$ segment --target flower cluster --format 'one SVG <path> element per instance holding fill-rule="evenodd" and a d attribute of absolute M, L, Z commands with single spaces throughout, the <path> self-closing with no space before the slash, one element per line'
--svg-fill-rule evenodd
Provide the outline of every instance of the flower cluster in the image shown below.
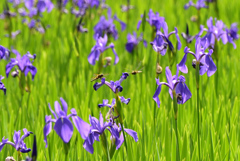
<path fill-rule="evenodd" d="M 36 55 L 31 55 L 29 52 L 21 57 L 21 56 L 17 50 L 13 49 L 12 51 L 16 56 L 16 58 L 15 59 L 11 58 L 10 62 L 7 64 L 6 68 L 6 72 L 7 78 L 11 70 L 14 66 L 18 66 L 18 68 L 19 68 L 21 72 L 25 74 L 26 77 L 29 72 L 30 72 L 32 76 L 32 80 L 33 80 L 37 72 L 36 66 L 35 68 L 32 64 L 34 62 L 29 60 L 31 59 L 35 59 L 36 57 Z"/>
<path fill-rule="evenodd" d="M 89 129 L 88 124 L 81 119 L 77 114 L 76 110 L 73 108 L 72 107 L 71 112 L 68 116 L 67 114 L 68 110 L 68 106 L 64 99 L 62 98 L 60 98 L 61 103 L 63 108 L 63 111 L 58 101 L 55 101 L 54 105 L 55 109 L 55 113 L 52 109 L 49 103 L 49 108 L 54 118 L 52 120 L 52 116 L 50 114 L 48 117 L 48 114 L 45 118 L 46 125 L 44 127 L 44 140 L 46 144 L 46 148 L 48 146 L 47 139 L 47 137 L 50 133 L 52 129 L 52 123 L 55 123 L 54 128 L 54 129 L 60 138 L 66 143 L 68 143 L 70 140 L 73 134 L 73 125 L 74 124 L 83 139 L 84 139 L 88 133 Z M 73 123 L 70 121 L 70 118 L 72 118 Z"/>
<path fill-rule="evenodd" d="M 21 130 L 17 131 L 14 132 L 14 134 L 13 138 L 14 142 L 8 141 L 8 139 L 4 139 L 6 138 L 4 136 L 1 143 L 0 141 L 0 152 L 2 151 L 3 147 L 7 144 L 11 145 L 12 146 L 18 151 L 22 152 L 23 153 L 29 153 L 27 152 L 31 151 L 31 149 L 26 147 L 26 144 L 24 143 L 24 139 L 30 135 L 31 134 L 33 133 L 26 130 L 28 129 L 24 128 L 23 130 L 24 134 L 21 138 L 20 136 L 21 134 Z"/>

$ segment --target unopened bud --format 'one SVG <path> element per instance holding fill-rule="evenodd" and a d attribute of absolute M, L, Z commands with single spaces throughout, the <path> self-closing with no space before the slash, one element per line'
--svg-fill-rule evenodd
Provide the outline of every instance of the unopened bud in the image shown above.
<path fill-rule="evenodd" d="M 16 69 L 12 72 L 11 73 L 12 77 L 14 77 L 14 78 L 18 76 L 19 75 L 19 71 Z"/>
<path fill-rule="evenodd" d="M 197 63 L 196 59 L 193 59 L 192 64 L 193 68 L 196 68 L 196 61 Z"/>
<path fill-rule="evenodd" d="M 195 14 L 194 16 L 191 17 L 191 21 L 193 22 L 197 22 L 198 18 Z"/>
<path fill-rule="evenodd" d="M 158 64 L 157 63 L 156 72 L 157 74 L 161 74 L 162 72 L 162 67 Z"/>
<path fill-rule="evenodd" d="M 14 161 L 16 160 L 12 157 L 8 157 L 4 160 L 7 161 Z"/>
<path fill-rule="evenodd" d="M 105 57 L 104 60 L 106 60 L 106 64 L 103 66 L 106 67 L 111 65 L 112 58 L 110 57 Z"/>

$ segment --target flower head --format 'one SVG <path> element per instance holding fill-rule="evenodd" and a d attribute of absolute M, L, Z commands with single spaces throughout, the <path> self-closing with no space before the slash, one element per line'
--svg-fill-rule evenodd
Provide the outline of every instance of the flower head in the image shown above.
<path fill-rule="evenodd" d="M 155 27 L 156 31 L 159 30 L 163 27 L 163 23 L 165 22 L 165 18 L 164 17 L 160 17 L 158 12 L 156 12 L 156 14 L 151 10 L 153 9 L 150 9 L 148 14 L 148 18 L 145 20 L 153 27 Z M 138 30 L 142 22 L 142 20 L 140 20 L 137 25 L 137 30 Z M 143 16 L 144 15 L 141 15 L 141 19 Z"/>
<path fill-rule="evenodd" d="M 187 9 L 192 6 L 193 7 L 194 7 L 198 10 L 200 10 L 202 8 L 207 8 L 209 7 L 205 4 L 205 0 L 198 0 L 195 5 L 192 1 L 193 0 L 190 0 L 186 5 L 185 3 L 184 9 Z"/>
<path fill-rule="evenodd" d="M 64 142 L 64 143 L 68 143 L 70 140 L 72 136 L 73 132 L 73 125 L 74 124 L 80 134 L 83 139 L 86 139 L 90 126 L 80 118 L 77 114 L 76 110 L 73 107 L 71 110 L 71 114 L 67 115 L 68 107 L 68 106 L 64 99 L 62 98 L 60 98 L 61 103 L 63 108 L 63 111 L 58 101 L 55 101 L 55 105 L 54 103 L 55 108 L 55 112 L 52 110 L 50 105 L 49 103 L 49 108 L 54 118 L 52 119 L 51 115 L 47 116 L 45 116 L 45 120 L 46 124 L 44 127 L 44 140 L 46 144 L 46 148 L 48 146 L 47 141 L 47 134 L 48 136 L 52 129 L 52 122 L 55 123 L 54 128 L 54 129 L 58 135 Z M 70 121 L 70 118 L 72 118 L 73 123 Z"/>
<path fill-rule="evenodd" d="M 7 144 L 8 144 L 14 147 L 16 150 L 21 152 L 22 153 L 29 153 L 27 152 L 31 151 L 31 149 L 26 147 L 26 144 L 24 143 L 24 139 L 30 135 L 31 134 L 33 133 L 26 130 L 28 129 L 25 128 L 23 129 L 24 135 L 23 134 L 21 138 L 20 136 L 21 134 L 21 130 L 17 131 L 14 132 L 14 134 L 13 138 L 14 142 L 7 141 L 9 140 L 4 138 L 6 137 L 4 137 L 2 138 L 2 142 L 0 142 L 0 152 L 2 151 L 3 147 Z"/>
<path fill-rule="evenodd" d="M 99 21 L 94 27 L 94 31 L 95 31 L 94 35 L 94 39 L 99 40 L 97 39 L 105 34 L 110 35 L 112 35 L 116 41 L 117 38 L 118 40 L 118 32 L 115 27 L 115 24 L 112 22 L 115 20 L 119 22 L 121 26 L 121 30 L 124 31 L 126 27 L 126 24 L 122 21 L 120 19 L 119 20 L 115 14 L 112 19 L 111 13 L 111 9 L 109 7 L 108 12 L 108 19 L 107 19 L 103 16 L 102 15 Z"/>
<path fill-rule="evenodd" d="M 10 53 L 8 49 L 0 45 L 0 60 L 3 59 L 4 59 L 8 58 Z"/>
<path fill-rule="evenodd" d="M 138 43 L 142 41 L 145 47 L 147 47 L 147 44 L 146 40 L 143 40 L 143 35 L 141 34 L 138 38 L 136 32 L 133 32 L 133 35 L 129 34 L 127 36 L 127 42 L 125 46 L 127 51 L 130 53 L 133 53 L 134 48 L 138 45 Z"/>
<path fill-rule="evenodd" d="M 33 61 L 31 63 L 30 59 L 35 59 L 36 57 L 36 55 L 31 55 L 29 52 L 21 57 L 22 56 L 18 53 L 19 52 L 13 49 L 12 51 L 16 56 L 16 58 L 15 59 L 11 58 L 9 63 L 6 66 L 6 72 L 7 78 L 12 68 L 16 65 L 18 66 L 18 67 L 21 71 L 22 73 L 23 71 L 26 77 L 29 72 L 30 72 L 32 76 L 32 78 L 33 80 L 37 72 L 37 68 L 32 65 Z"/>
<path fill-rule="evenodd" d="M 112 126 L 112 123 L 110 122 L 104 122 L 103 116 L 102 115 L 100 111 L 99 120 L 97 118 L 90 116 L 89 117 L 90 125 L 91 123 L 90 130 L 89 129 L 88 134 L 86 138 L 85 139 L 83 146 L 86 150 L 92 154 L 93 154 L 94 150 L 93 148 L 93 144 L 95 140 L 98 141 L 100 141 L 99 138 L 100 135 L 104 133 L 103 132 L 107 129 L 105 128 Z"/>
<path fill-rule="evenodd" d="M 195 67 L 197 63 L 198 65 L 199 63 L 199 71 L 200 75 L 202 75 L 207 72 L 208 77 L 209 77 L 214 74 L 217 69 L 217 68 L 213 61 L 211 56 L 213 52 L 213 51 L 211 48 L 208 53 L 204 51 L 207 49 L 208 45 L 208 41 L 206 41 L 206 43 L 202 48 L 201 43 L 201 38 L 198 38 L 195 45 L 195 53 L 191 51 L 190 50 L 188 47 L 185 47 L 184 52 L 185 54 L 183 58 L 179 64 L 179 70 L 184 73 L 187 73 L 188 71 L 188 69 L 186 65 L 185 65 L 187 58 L 187 54 L 190 54 L 194 56 L 193 67 Z"/>
<path fill-rule="evenodd" d="M 93 88 L 95 89 L 93 90 L 98 90 L 101 86 L 105 84 L 106 85 L 115 93 L 122 92 L 123 88 L 121 85 L 122 81 L 126 79 L 129 75 L 128 73 L 122 73 L 122 74 L 121 78 L 117 81 L 113 82 L 115 81 L 111 81 L 109 82 L 104 79 L 106 78 L 102 78 L 101 81 L 101 83 L 98 83 L 98 82 L 94 84 Z"/>
<path fill-rule="evenodd" d="M 185 77 L 181 75 L 179 77 L 178 73 L 179 74 L 178 64 L 177 67 L 176 75 L 172 76 L 171 72 L 169 68 L 170 67 L 166 67 L 166 73 L 167 83 L 163 82 L 160 82 L 159 79 L 156 79 L 156 82 L 158 86 L 156 91 L 153 97 L 154 100 L 157 104 L 159 108 L 160 106 L 160 102 L 159 97 L 158 97 L 161 91 L 161 86 L 164 85 L 168 86 L 169 88 L 169 93 L 172 99 L 175 97 L 177 98 L 177 103 L 180 104 L 184 104 L 187 100 L 191 98 L 192 95 L 190 91 L 185 83 Z"/>
<path fill-rule="evenodd" d="M 175 31 L 173 31 L 169 33 L 168 32 L 168 27 L 166 22 L 164 22 L 163 25 L 163 29 L 164 33 L 163 33 L 160 31 L 158 31 L 155 38 L 153 42 L 150 43 L 153 47 L 154 50 L 159 53 L 160 51 L 161 55 L 165 55 L 167 47 L 168 45 L 171 51 L 172 50 L 174 49 L 172 42 L 169 39 L 169 37 L 173 34 L 175 34 L 178 44 L 177 45 L 177 49 L 180 50 L 181 48 L 181 42 L 179 37 L 177 28 L 175 26 Z"/>
<path fill-rule="evenodd" d="M 88 60 L 91 65 L 95 65 L 96 61 L 99 60 L 100 55 L 106 50 L 110 48 L 111 48 L 115 56 L 115 59 L 114 64 L 117 64 L 119 60 L 119 58 L 114 48 L 114 44 L 112 42 L 111 44 L 107 46 L 107 44 L 108 38 L 106 34 L 105 33 L 104 37 L 99 37 L 96 42 L 96 44 L 91 50 L 91 52 L 88 57 Z"/>

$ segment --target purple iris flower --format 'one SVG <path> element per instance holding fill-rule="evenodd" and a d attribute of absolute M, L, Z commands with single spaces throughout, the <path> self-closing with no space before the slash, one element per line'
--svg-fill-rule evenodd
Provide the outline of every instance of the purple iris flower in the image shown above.
<path fill-rule="evenodd" d="M 109 101 L 106 99 L 104 99 L 102 104 L 98 104 L 98 106 L 99 108 L 104 107 L 106 106 L 110 108 L 114 107 L 114 106 L 116 103 L 116 99 L 113 99 L 111 104 L 108 104 Z M 121 102 L 126 104 L 126 105 L 130 102 L 130 98 L 125 99 L 123 96 L 119 96 Z"/>
<path fill-rule="evenodd" d="M 193 7 L 194 7 L 198 10 L 200 10 L 202 8 L 207 8 L 209 7 L 205 4 L 205 0 L 198 0 L 195 5 L 192 1 L 193 0 L 191 0 L 186 4 L 184 5 L 184 9 L 187 9 L 192 6 Z"/>
<path fill-rule="evenodd" d="M 10 53 L 8 49 L 0 45 L 0 60 L 3 59 L 4 59 L 8 58 Z"/>
<path fill-rule="evenodd" d="M 12 3 L 14 8 L 23 2 L 21 1 L 23 0 L 8 0 L 8 2 Z"/>
<path fill-rule="evenodd" d="M 146 20 L 150 25 L 155 27 L 156 31 L 161 29 L 163 26 L 164 21 L 165 23 L 165 19 L 164 17 L 160 17 L 158 12 L 156 12 L 156 14 L 151 10 L 153 9 L 150 9 L 148 14 L 148 18 Z M 138 30 L 142 22 L 142 20 L 140 20 L 137 25 L 137 30 Z M 143 16 L 144 15 L 141 15 L 141 19 Z"/>
<path fill-rule="evenodd" d="M 111 138 L 112 140 L 115 139 L 115 141 L 116 149 L 118 150 L 121 146 L 124 141 L 123 131 L 120 135 L 120 133 L 122 130 L 120 123 L 118 127 L 116 124 L 116 122 L 109 130 L 112 134 Z M 137 132 L 133 131 L 134 130 L 124 128 L 124 131 L 129 135 L 135 140 L 136 143 L 138 140 Z"/>
<path fill-rule="evenodd" d="M 127 42 L 125 46 L 127 51 L 130 53 L 133 53 L 134 48 L 138 45 L 138 43 L 142 41 L 145 47 L 147 47 L 147 43 L 146 40 L 143 40 L 143 34 L 141 34 L 138 38 L 136 32 L 133 32 L 133 35 L 129 34 L 127 36 Z"/>
<path fill-rule="evenodd" d="M 19 30 L 18 30 L 14 32 L 11 32 L 11 35 L 9 36 L 9 34 L 4 35 L 7 36 L 5 37 L 11 37 L 9 38 L 15 39 L 17 35 L 18 35 L 22 32 Z"/>
<path fill-rule="evenodd" d="M 178 44 L 177 42 L 177 49 L 180 50 L 181 48 L 181 42 L 179 37 L 177 28 L 175 26 L 175 31 L 173 31 L 169 33 L 168 32 L 168 27 L 166 22 L 163 23 L 163 28 L 164 34 L 160 31 L 158 31 L 155 38 L 153 42 L 150 43 L 153 47 L 154 50 L 159 53 L 160 51 L 161 55 L 165 55 L 166 53 L 167 46 L 169 46 L 170 50 L 173 50 L 174 48 L 172 43 L 169 39 L 169 37 L 173 34 L 175 34 Z"/>
<path fill-rule="evenodd" d="M 189 33 L 188 23 L 186 26 L 186 33 L 183 33 L 181 34 L 184 39 L 185 39 L 188 44 L 189 44 L 193 41 L 196 36 L 197 36 L 199 35 L 193 36 L 192 37 Z"/>
<path fill-rule="evenodd" d="M 108 38 L 106 34 L 105 33 L 104 37 L 99 37 L 96 42 L 96 44 L 91 50 L 91 52 L 88 57 L 88 60 L 91 65 L 95 65 L 96 61 L 100 60 L 99 59 L 100 55 L 101 54 L 106 50 L 110 48 L 111 48 L 115 56 L 115 59 L 114 64 L 117 64 L 119 60 L 119 58 L 114 48 L 114 44 L 112 43 L 108 46 L 107 47 Z M 101 59 L 100 61 L 102 61 Z"/>
<path fill-rule="evenodd" d="M 123 88 L 121 85 L 122 81 L 126 79 L 129 75 L 128 73 L 122 73 L 122 75 L 120 79 L 120 80 L 113 82 L 115 81 L 109 81 L 111 82 L 105 81 L 105 78 L 103 78 L 101 79 L 101 83 L 96 82 L 93 87 L 95 91 L 96 90 L 97 91 L 101 86 L 105 84 L 106 85 L 115 93 L 122 92 Z"/>
<path fill-rule="evenodd" d="M 217 68 L 213 61 L 211 56 L 213 52 L 212 48 L 211 50 L 210 48 L 208 53 L 205 53 L 205 49 L 206 50 L 208 46 L 208 42 L 207 40 L 205 46 L 202 47 L 201 44 L 201 38 L 198 38 L 195 45 L 195 53 L 191 51 L 190 50 L 188 47 L 185 47 L 184 52 L 185 54 L 183 58 L 179 64 L 179 70 L 184 73 L 187 73 L 188 71 L 188 69 L 186 65 L 185 65 L 187 58 L 187 54 L 190 54 L 194 56 L 195 58 L 192 63 L 192 64 L 195 69 L 197 63 L 198 65 L 199 63 L 199 71 L 200 75 L 202 75 L 207 72 L 208 77 L 209 77 L 215 73 L 217 69 Z"/>
<path fill-rule="evenodd" d="M 31 18 L 36 15 L 37 15 L 38 10 L 34 5 L 34 0 L 24 0 L 25 6 L 29 11 L 29 13 L 27 13 L 25 9 L 21 9 L 20 11 L 20 15 L 25 16 L 27 15 L 28 16 Z"/>
<path fill-rule="evenodd" d="M 116 103 L 116 99 L 113 99 L 111 104 L 108 104 L 109 101 L 106 99 L 104 99 L 102 104 L 98 104 L 98 106 L 99 108 L 107 106 L 107 107 L 112 108 Z"/>
<path fill-rule="evenodd" d="M 45 12 L 43 11 L 47 10 L 47 12 L 51 12 L 51 11 L 54 7 L 53 2 L 52 4 L 51 0 L 38 0 L 37 4 L 37 8 L 39 12 Z"/>
<path fill-rule="evenodd" d="M 28 129 L 24 128 L 23 130 L 24 134 L 21 138 L 20 136 L 21 134 L 21 130 L 17 131 L 14 132 L 14 136 L 13 137 L 14 143 L 7 140 L 9 139 L 5 139 L 5 137 L 4 136 L 1 143 L 0 141 L 0 152 L 2 151 L 3 147 L 7 144 L 8 144 L 14 147 L 16 150 L 21 152 L 22 153 L 27 153 L 31 151 L 31 149 L 26 147 L 26 144 L 24 143 L 24 139 L 30 135 L 31 134 L 33 133 L 26 130 Z"/>
<path fill-rule="evenodd" d="M 226 42 L 226 38 L 228 42 L 232 44 L 235 49 L 236 49 L 236 44 L 234 43 L 234 39 L 235 40 L 239 39 L 239 36 L 237 32 L 238 32 L 237 24 L 235 23 L 233 23 L 230 28 L 231 29 L 227 29 L 226 27 L 226 34 L 223 36 L 225 36 L 225 40 Z"/>
<path fill-rule="evenodd" d="M 164 85 L 165 85 L 169 87 L 169 93 L 172 99 L 175 97 L 177 98 L 177 103 L 180 104 L 184 104 L 187 100 L 191 98 L 192 95 L 190 91 L 185 83 L 185 77 L 181 75 L 179 77 L 179 69 L 177 64 L 177 68 L 176 75 L 172 76 L 171 72 L 169 68 L 170 67 L 166 67 L 166 73 L 167 83 L 163 82 L 159 82 L 159 79 L 156 79 L 156 82 L 158 86 L 156 91 L 153 97 L 154 100 L 157 104 L 159 108 L 160 106 L 160 104 L 159 95 L 161 91 L 161 86 Z"/>
<path fill-rule="evenodd" d="M 2 79 L 3 81 L 4 77 L 0 75 L 0 90 L 3 90 L 5 95 L 6 95 L 6 89 L 3 83 L 2 84 Z"/>
<path fill-rule="evenodd" d="M 110 122 L 104 122 L 103 116 L 102 115 L 100 111 L 99 121 L 97 118 L 90 116 L 89 117 L 90 125 L 91 123 L 90 129 L 88 133 L 88 135 L 85 139 L 83 146 L 89 153 L 93 154 L 94 150 L 93 148 L 93 144 L 95 140 L 98 141 L 100 141 L 99 138 L 100 135 L 104 133 L 103 132 L 108 128 L 106 127 L 111 127 L 112 125 L 112 123 Z"/>
<path fill-rule="evenodd" d="M 226 28 L 224 23 L 220 20 L 215 19 L 215 25 L 213 25 L 213 19 L 211 16 L 207 21 L 207 23 L 208 29 L 204 29 L 204 31 L 207 31 L 207 34 L 201 38 L 201 43 L 203 47 L 206 43 L 206 40 L 209 46 L 209 47 L 214 48 L 215 43 L 216 39 L 218 41 L 221 39 L 224 45 L 225 44 L 228 42 L 233 44 L 234 48 L 236 48 L 236 46 L 232 39 L 232 38 L 228 33 L 229 30 L 225 31 L 224 29 Z"/>
<path fill-rule="evenodd" d="M 74 124 L 80 134 L 83 139 L 86 139 L 88 133 L 90 128 L 90 126 L 80 118 L 77 114 L 76 110 L 73 107 L 71 110 L 71 114 L 67 115 L 68 107 L 68 106 L 64 99 L 62 98 L 60 98 L 61 103 L 63 107 L 63 111 L 58 101 L 55 101 L 54 105 L 55 109 L 55 112 L 52 110 L 50 104 L 48 105 L 51 112 L 54 117 L 52 120 L 51 114 L 50 116 L 46 115 L 45 118 L 46 125 L 44 127 L 44 140 L 46 144 L 45 148 L 46 147 L 48 146 L 47 139 L 47 134 L 48 136 L 52 129 L 52 122 L 55 123 L 54 128 L 54 129 L 58 135 L 64 142 L 64 143 L 68 143 L 70 140 L 72 136 L 73 132 L 73 124 Z M 73 123 L 70 121 L 70 116 L 72 119 Z"/>
<path fill-rule="evenodd" d="M 30 72 L 32 76 L 32 80 L 33 80 L 37 72 L 37 68 L 32 65 L 33 61 L 31 63 L 30 58 L 33 59 L 37 58 L 36 57 L 36 55 L 31 55 L 29 52 L 21 57 L 21 56 L 18 52 L 18 51 L 13 49 L 12 51 L 16 56 L 16 58 L 15 59 L 11 58 L 9 63 L 6 66 L 6 72 L 7 78 L 12 68 L 16 65 L 18 66 L 18 67 L 21 71 L 22 73 L 23 71 L 26 77 L 29 72 Z"/>
<path fill-rule="evenodd" d="M 118 31 L 117 31 L 115 26 L 113 22 L 115 20 L 119 22 L 121 26 L 121 30 L 124 31 L 126 27 L 126 24 L 120 20 L 119 20 L 115 14 L 112 19 L 111 14 L 111 10 L 109 7 L 108 12 L 108 20 L 103 16 L 100 17 L 100 21 L 94 26 L 94 31 L 95 31 L 94 35 L 94 39 L 96 39 L 96 40 L 100 37 L 104 35 L 104 34 L 111 35 L 113 36 L 115 40 L 118 39 Z"/>

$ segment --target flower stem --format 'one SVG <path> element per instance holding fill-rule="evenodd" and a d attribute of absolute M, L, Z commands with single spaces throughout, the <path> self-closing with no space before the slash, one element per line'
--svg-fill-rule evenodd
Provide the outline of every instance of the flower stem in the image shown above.
<path fill-rule="evenodd" d="M 103 134 L 101 136 L 101 140 L 105 155 L 106 155 L 108 161 L 110 161 L 110 156 L 109 151 L 108 144 L 105 133 L 104 131 Z"/>
<path fill-rule="evenodd" d="M 180 161 L 179 145 L 178 133 L 177 122 L 178 113 L 178 109 L 177 100 L 176 93 L 174 90 L 173 95 L 174 97 L 173 98 L 174 112 L 175 126 L 176 140 L 176 161 Z"/>
<path fill-rule="evenodd" d="M 117 115 L 119 115 L 119 118 L 123 134 L 124 138 L 124 143 L 127 151 L 127 142 L 126 141 L 124 128 L 123 123 L 123 110 L 121 106 L 121 102 L 117 93 L 116 94 L 116 105 L 114 110 L 116 111 Z"/>
<path fill-rule="evenodd" d="M 196 65 L 196 81 L 197 95 L 197 107 L 198 121 L 198 145 L 199 157 L 199 161 L 201 161 L 201 155 L 200 150 L 201 152 L 200 147 L 200 113 L 199 104 L 200 106 L 199 102 L 200 104 L 199 95 L 199 68 L 200 70 L 199 66 L 199 62 L 197 62 Z"/>
<path fill-rule="evenodd" d="M 103 67 L 103 57 L 101 52 L 99 59 L 98 68 L 98 73 L 100 74 L 101 71 Z"/>

